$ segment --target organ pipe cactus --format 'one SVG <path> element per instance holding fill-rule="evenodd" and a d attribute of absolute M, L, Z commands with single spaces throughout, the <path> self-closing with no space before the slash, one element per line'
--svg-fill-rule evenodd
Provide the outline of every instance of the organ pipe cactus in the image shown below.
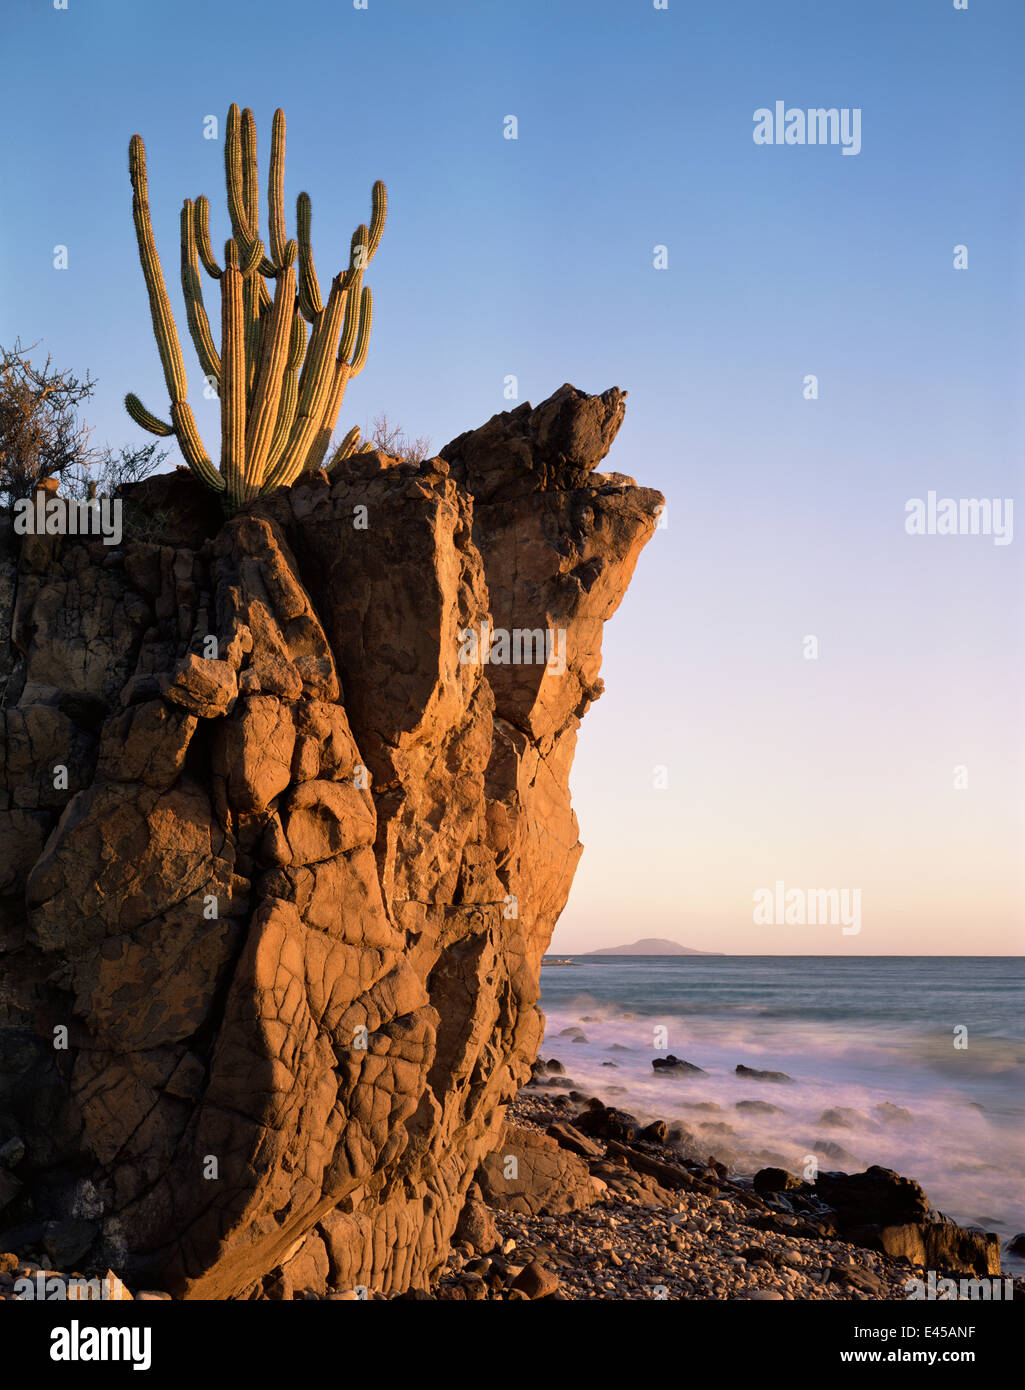
<path fill-rule="evenodd" d="M 208 199 L 185 199 L 181 213 L 181 280 L 189 329 L 205 379 L 218 390 L 221 414 L 221 446 L 219 468 L 208 457 L 188 402 L 185 366 L 151 224 L 144 144 L 138 133 L 130 141 L 129 158 L 135 228 L 156 341 L 170 399 L 170 423 L 152 414 L 133 393 L 124 398 L 128 414 L 144 429 L 159 436 L 175 435 L 188 466 L 223 498 L 227 511 L 278 486 L 292 484 L 301 473 L 321 467 L 338 420 L 347 384 L 366 364 L 374 301 L 363 275 L 379 244 L 386 220 L 386 189 L 380 180 L 373 185 L 370 225 L 360 224 L 351 239 L 348 268 L 333 278 L 324 303 L 311 249 L 311 203 L 305 191 L 297 198 L 295 239 L 287 238 L 284 205 L 285 114 L 279 109 L 274 113 L 268 186 L 268 242 L 260 239 L 256 131 L 252 112 L 232 104 L 227 117 L 225 147 L 227 202 L 232 234 L 225 246 L 223 267 L 217 264 L 210 242 Z M 220 350 L 215 343 L 203 296 L 200 266 L 220 285 Z M 328 469 L 372 445 L 358 445 L 359 429 L 353 426 L 332 454 Z"/>

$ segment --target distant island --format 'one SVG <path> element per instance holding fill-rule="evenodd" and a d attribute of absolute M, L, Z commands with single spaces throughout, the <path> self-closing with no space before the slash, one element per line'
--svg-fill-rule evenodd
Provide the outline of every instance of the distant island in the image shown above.
<path fill-rule="evenodd" d="M 724 953 L 702 951 L 686 947 L 672 940 L 661 938 L 643 938 L 631 944 L 599 949 L 580 954 L 591 956 L 603 955 L 622 956 L 694 956 L 720 955 Z"/>

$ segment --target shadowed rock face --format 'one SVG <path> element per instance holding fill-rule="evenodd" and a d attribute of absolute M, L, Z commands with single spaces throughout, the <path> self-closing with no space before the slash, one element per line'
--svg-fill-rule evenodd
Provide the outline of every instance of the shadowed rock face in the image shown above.
<path fill-rule="evenodd" d="M 595 474 L 623 419 L 623 392 L 588 397 L 567 385 L 542 405 L 497 416 L 421 465 L 359 455 L 335 483 L 321 473 L 252 505 L 226 523 L 186 470 L 132 488 L 125 523 L 145 517 L 152 539 L 126 539 L 116 551 L 84 538 L 8 538 L 0 548 L 0 685 L 5 681 L 0 799 L 0 1143 L 19 1135 L 27 1151 L 0 1191 L 0 1248 L 75 1248 L 78 1266 L 109 1265 L 196 1298 L 220 1298 L 330 1283 L 390 1290 L 421 1286 L 445 1258 L 469 1182 L 500 1136 L 505 1106 L 528 1076 L 541 1038 L 538 972 L 581 852 L 567 785 L 579 720 L 599 693 L 601 628 L 619 604 L 662 498 L 620 475 Z M 541 659 L 490 665 L 467 659 L 466 630 L 508 632 L 511 653 Z M 543 634 L 556 633 L 547 668 Z"/>

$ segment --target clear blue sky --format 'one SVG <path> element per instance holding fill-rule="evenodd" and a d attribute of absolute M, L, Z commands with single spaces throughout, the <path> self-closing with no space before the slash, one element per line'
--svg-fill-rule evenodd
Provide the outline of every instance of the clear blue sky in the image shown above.
<path fill-rule="evenodd" d="M 216 444 L 216 404 L 203 402 L 177 289 L 177 216 L 183 196 L 211 196 L 215 244 L 226 236 L 221 143 L 203 140 L 203 119 L 236 101 L 255 110 L 265 159 L 274 106 L 289 117 L 286 197 L 309 190 L 322 284 L 342 263 L 377 176 L 389 185 L 390 221 L 371 274 L 376 314 L 368 368 L 348 394 L 343 426 L 382 411 L 437 446 L 503 408 L 503 377 L 517 374 L 521 399 L 541 400 L 566 379 L 592 392 L 617 383 L 630 391 L 627 420 L 608 465 L 668 494 L 670 524 L 648 546 L 623 609 L 606 631 L 606 694 L 586 718 L 573 784 L 586 852 L 554 945 L 560 949 L 664 934 L 705 949 L 881 953 L 1021 950 L 1023 914 L 1023 535 L 1001 548 L 984 537 L 907 537 L 903 504 L 913 496 L 1014 497 L 1022 504 L 1023 252 L 1021 80 L 1025 10 L 1019 0 L 880 0 L 669 0 L 511 0 L 507 3 L 305 0 L 289 7 L 256 0 L 69 0 L 66 12 L 23 0 L 3 16 L 8 137 L 0 149 L 6 212 L 0 221 L 0 340 L 41 338 L 58 363 L 100 378 L 91 418 L 100 442 L 144 441 L 119 404 L 126 389 L 167 413 L 131 222 L 126 144 L 136 130 L 147 140 L 155 229 L 177 308 L 200 430 Z M 862 934 L 752 925 L 752 893 L 780 878 L 793 886 L 863 888 Z M 863 149 L 755 146 L 752 113 L 779 100 L 792 107 L 861 107 Z M 804 635 L 819 637 L 819 661 L 802 659 Z M 819 376 L 819 400 L 802 399 L 805 374 Z M 54 245 L 68 246 L 69 270 L 52 269 Z M 518 116 L 519 140 L 501 138 L 505 115 Z M 653 789 L 653 766 L 669 767 L 669 789 Z M 968 246 L 968 270 L 953 270 L 954 245 Z M 652 269 L 657 244 L 668 247 L 668 269 Z M 956 765 L 968 767 L 968 788 L 953 790 Z"/>

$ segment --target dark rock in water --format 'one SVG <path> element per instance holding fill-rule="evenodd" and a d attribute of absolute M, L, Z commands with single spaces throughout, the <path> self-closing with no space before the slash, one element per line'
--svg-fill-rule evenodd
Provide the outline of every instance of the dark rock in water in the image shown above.
<path fill-rule="evenodd" d="M 573 1122 L 574 1126 L 583 1133 L 607 1140 L 630 1142 L 637 1136 L 639 1125 L 635 1116 L 611 1107 L 606 1107 L 599 1102 L 577 1116 Z"/>
<path fill-rule="evenodd" d="M 792 1191 L 802 1188 L 803 1183 L 784 1169 L 770 1167 L 761 1169 L 754 1175 L 753 1182 L 755 1191 L 761 1194 Z"/>
<path fill-rule="evenodd" d="M 614 1062 L 606 1060 L 601 1063 L 602 1067 L 613 1068 L 618 1069 L 618 1064 Z"/>
<path fill-rule="evenodd" d="M 781 1108 L 766 1102 L 751 1100 L 736 1101 L 735 1108 L 746 1113 L 757 1114 L 781 1114 L 785 1113 Z"/>
<path fill-rule="evenodd" d="M 668 1135 L 668 1126 L 665 1121 L 655 1120 L 643 1128 L 637 1136 L 638 1140 L 655 1143 L 665 1143 Z"/>
<path fill-rule="evenodd" d="M 630 1052 L 632 1049 L 624 1045 L 618 1044 L 611 1044 L 608 1049 L 609 1051 L 622 1052 Z"/>
<path fill-rule="evenodd" d="M 881 1102 L 873 1107 L 874 1111 L 881 1120 L 890 1123 L 913 1123 L 913 1115 L 907 1109 L 889 1102 Z"/>
<path fill-rule="evenodd" d="M 777 1071 L 753 1069 L 739 1063 L 735 1070 L 735 1074 L 749 1079 L 763 1081 L 792 1083 L 793 1079 L 784 1073 Z"/>
<path fill-rule="evenodd" d="M 683 1076 L 693 1074 L 705 1074 L 703 1069 L 669 1053 L 665 1058 L 653 1058 L 652 1063 L 653 1069 L 660 1074 L 667 1075 Z"/>
<path fill-rule="evenodd" d="M 842 1107 L 836 1107 L 825 1110 L 816 1123 L 832 1127 L 849 1128 L 867 1122 L 868 1117 L 854 1109 Z"/>
<path fill-rule="evenodd" d="M 576 1026 L 571 1026 L 560 1030 L 557 1036 L 573 1038 L 580 1036 L 584 1036 L 582 1030 Z"/>
<path fill-rule="evenodd" d="M 1016 1234 L 1008 1243 L 1006 1248 L 1008 1252 L 1020 1256 L 1025 1256 L 1025 1233 Z"/>
<path fill-rule="evenodd" d="M 933 1211 L 921 1186 L 915 1181 L 876 1165 L 859 1174 L 819 1173 L 814 1193 L 832 1209 L 842 1239 L 940 1271 L 959 1274 L 1000 1275 L 1000 1244 L 997 1236 L 961 1227 Z"/>
<path fill-rule="evenodd" d="M 994 1234 L 979 1233 L 959 1226 L 952 1221 L 940 1220 L 922 1223 L 883 1227 L 846 1227 L 842 1232 L 843 1237 L 857 1244 L 880 1250 L 894 1257 L 903 1257 L 924 1267 L 949 1273 L 982 1276 L 998 1276 L 1001 1271 L 999 1238 Z"/>
<path fill-rule="evenodd" d="M 587 1044 L 589 1041 L 585 1034 L 580 1034 L 571 1038 L 570 1041 L 573 1044 Z"/>
<path fill-rule="evenodd" d="M 551 1058 L 544 1064 L 549 1074 L 556 1075 L 565 1075 L 565 1068 L 563 1064 L 555 1058 Z"/>
<path fill-rule="evenodd" d="M 841 1172 L 820 1172 L 815 1183 L 815 1193 L 847 1224 L 863 1224 L 869 1222 L 894 1223 L 916 1222 L 926 1219 L 931 1210 L 929 1201 L 920 1185 L 914 1180 L 879 1166 L 873 1166 L 862 1172 L 849 1175 Z"/>
<path fill-rule="evenodd" d="M 716 1102 L 706 1101 L 708 1102 L 678 1102 L 682 1107 L 692 1112 L 713 1113 L 721 1113 L 722 1107 Z"/>
<path fill-rule="evenodd" d="M 610 1095 L 624 1095 L 628 1093 L 628 1088 L 616 1085 L 609 1085 L 603 1089 Z"/>
<path fill-rule="evenodd" d="M 682 1125 L 672 1125 L 668 1132 L 666 1142 L 677 1147 L 691 1147 L 693 1143 L 693 1137 L 688 1129 Z"/>
<path fill-rule="evenodd" d="M 860 1161 L 841 1145 L 833 1141 L 817 1138 L 808 1146 L 811 1151 L 820 1156 L 834 1162 L 841 1162 L 855 1165 Z"/>
<path fill-rule="evenodd" d="M 590 397 L 566 385 L 545 402 L 499 414 L 422 464 L 370 452 L 249 501 L 231 517 L 187 470 L 124 488 L 124 543 L 110 547 L 89 536 L 24 536 L 0 524 L 0 1139 L 20 1134 L 27 1151 L 15 1174 L 0 1165 L 4 1226 L 66 1220 L 88 1184 L 98 1233 L 82 1265 L 119 1246 L 118 1272 L 200 1301 L 246 1297 L 270 1278 L 281 1292 L 325 1278 L 390 1294 L 427 1281 L 444 1262 L 475 1171 L 500 1140 L 503 1109 L 527 1077 L 542 1040 L 538 972 L 581 854 L 567 783 L 580 719 L 600 693 L 601 628 L 620 602 L 663 499 L 619 474 L 596 472 L 626 412 L 621 390 Z M 465 633 L 512 631 L 519 661 L 460 660 Z M 566 669 L 554 680 L 532 637 L 556 621 Z M 67 1028 L 67 1050 L 54 1048 L 56 1028 Z"/>

